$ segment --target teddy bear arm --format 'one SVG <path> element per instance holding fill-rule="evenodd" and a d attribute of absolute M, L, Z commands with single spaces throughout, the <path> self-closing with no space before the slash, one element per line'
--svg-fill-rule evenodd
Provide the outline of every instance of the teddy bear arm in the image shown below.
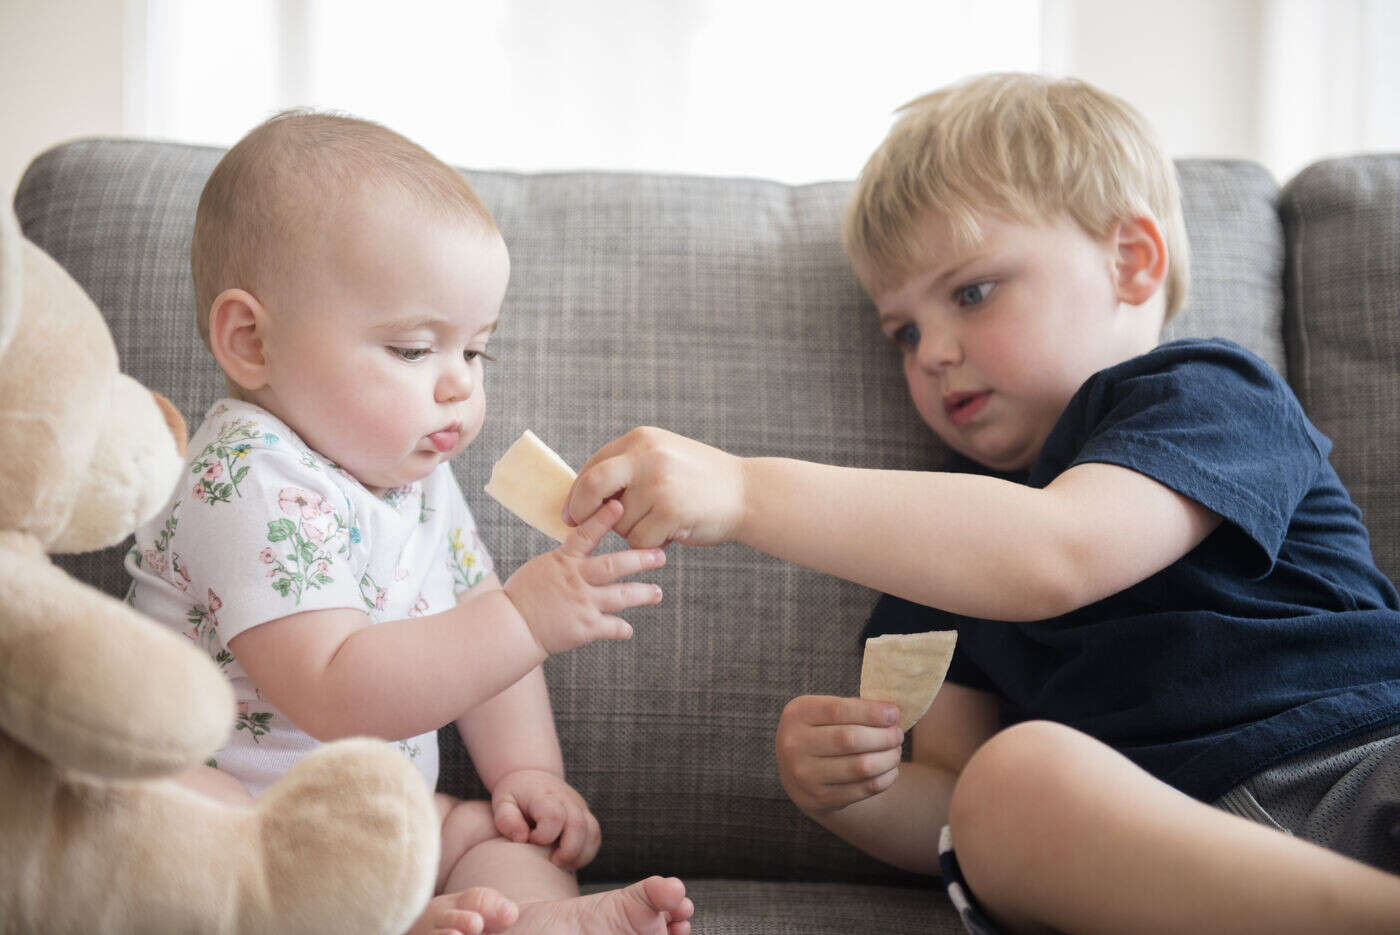
<path fill-rule="evenodd" d="M 148 619 L 121 602 L 66 575 L 37 550 L 0 548 L 0 729 L 61 766 L 112 777 L 138 777 L 167 774 L 201 762 L 221 746 L 233 721 L 232 691 L 219 669 L 187 640 Z"/>

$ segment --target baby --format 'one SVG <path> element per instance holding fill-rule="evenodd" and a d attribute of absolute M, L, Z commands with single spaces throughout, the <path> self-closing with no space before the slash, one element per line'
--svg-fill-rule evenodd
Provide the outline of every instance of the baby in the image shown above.
<path fill-rule="evenodd" d="M 439 793 L 442 851 L 435 897 L 411 931 L 473 935 L 481 931 L 686 934 L 693 908 L 679 879 L 652 877 L 621 889 L 580 898 L 574 875 L 600 848 L 600 827 L 581 796 L 566 782 L 541 665 L 547 656 L 602 639 L 627 639 L 632 629 L 613 613 L 662 599 L 658 586 L 618 580 L 664 564 L 659 549 L 591 555 L 623 509 L 614 502 L 601 507 L 557 550 L 539 555 L 500 583 L 448 463 L 477 437 L 485 411 L 483 371 L 510 272 L 506 248 L 492 217 L 461 175 L 412 142 L 376 124 L 337 115 L 288 111 L 251 130 L 216 166 L 199 201 L 191 254 L 200 332 L 227 377 L 228 397 L 214 405 L 191 440 L 188 478 L 156 520 L 139 530 L 128 560 L 134 606 L 189 636 L 209 652 L 234 684 L 238 705 L 236 729 L 215 762 L 181 777 L 187 785 L 225 801 L 247 803 L 321 742 L 361 734 L 392 740 L 434 788 L 438 775 L 436 729 L 454 721 L 492 800 L 463 802 Z"/>

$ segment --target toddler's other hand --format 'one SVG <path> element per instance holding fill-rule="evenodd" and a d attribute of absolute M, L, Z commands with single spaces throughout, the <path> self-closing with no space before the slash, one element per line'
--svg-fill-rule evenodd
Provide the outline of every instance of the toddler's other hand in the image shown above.
<path fill-rule="evenodd" d="M 633 550 L 597 555 L 591 554 L 624 512 L 620 502 L 609 500 L 575 529 L 562 546 L 524 563 L 502 587 L 545 652 L 552 654 L 567 651 L 597 640 L 623 640 L 631 637 L 632 627 L 612 613 L 628 608 L 659 603 L 663 594 L 657 585 L 639 582 L 616 583 L 617 579 L 663 566 L 666 556 L 658 549 Z"/>
<path fill-rule="evenodd" d="M 600 826 L 583 799 L 563 778 L 543 770 L 523 769 L 509 773 L 500 779 L 492 791 L 492 805 L 496 828 L 501 835 L 513 841 L 544 846 L 555 844 L 550 861 L 564 869 L 575 871 L 592 861 L 601 844 Z"/>
<path fill-rule="evenodd" d="M 776 747 L 780 781 L 792 801 L 806 814 L 834 812 L 884 791 L 896 780 L 904 733 L 897 727 L 898 709 L 894 704 L 828 696 L 802 696 L 789 701 L 782 713 L 777 730 Z"/>
<path fill-rule="evenodd" d="M 564 522 L 572 524 L 575 517 L 591 515 L 606 499 L 619 495 L 625 511 L 615 528 L 634 548 L 660 547 L 672 541 L 690 545 L 714 545 L 732 538 L 743 518 L 745 506 L 744 472 L 741 459 L 718 449 L 661 429 L 643 426 L 605 445 L 583 466 L 566 503 Z"/>

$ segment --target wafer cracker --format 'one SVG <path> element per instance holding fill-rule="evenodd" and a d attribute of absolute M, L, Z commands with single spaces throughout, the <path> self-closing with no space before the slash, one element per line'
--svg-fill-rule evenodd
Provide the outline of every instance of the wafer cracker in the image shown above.
<path fill-rule="evenodd" d="M 907 634 L 890 634 L 869 639 L 866 643 L 861 673 L 860 694 L 862 699 L 896 703 L 900 711 L 899 728 L 907 731 L 926 713 L 942 685 L 952 656 L 957 634 L 952 630 Z"/>
<path fill-rule="evenodd" d="M 495 464 L 484 490 L 524 522 L 562 543 L 573 530 L 562 521 L 562 511 L 577 473 L 528 428 Z"/>

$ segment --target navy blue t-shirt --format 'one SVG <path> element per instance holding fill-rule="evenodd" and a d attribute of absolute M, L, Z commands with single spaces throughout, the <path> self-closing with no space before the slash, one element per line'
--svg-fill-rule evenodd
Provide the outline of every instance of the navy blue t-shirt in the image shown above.
<path fill-rule="evenodd" d="M 1261 360 L 1230 341 L 1182 340 L 1097 373 L 1079 389 L 1054 427 L 1023 483 L 1041 489 L 1073 465 L 1088 462 L 1117 464 L 1148 476 L 1215 512 L 1224 520 L 1198 547 L 1162 571 L 1117 594 L 1057 618 L 1028 623 L 974 620 L 883 595 L 873 612 L 864 635 L 957 628 L 959 636 L 948 680 L 1001 697 L 1007 723 L 1039 717 L 1069 725 L 1108 744 L 1160 779 L 1200 800 L 1211 801 L 1254 773 L 1299 752 L 1400 718 L 1400 614 L 1395 587 L 1375 568 L 1362 520 L 1327 458 L 1332 443 L 1311 424 L 1288 385 Z"/>

